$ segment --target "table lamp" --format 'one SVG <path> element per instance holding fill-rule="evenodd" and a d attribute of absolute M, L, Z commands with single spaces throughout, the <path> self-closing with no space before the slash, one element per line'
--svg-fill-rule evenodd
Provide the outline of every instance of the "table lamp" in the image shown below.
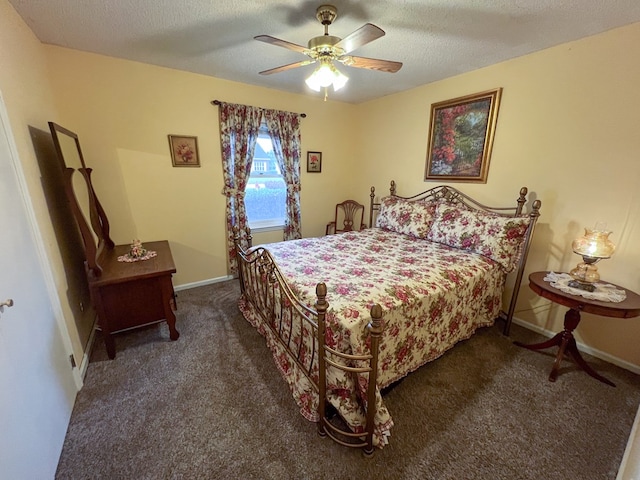
<path fill-rule="evenodd" d="M 615 246 L 608 237 L 612 232 L 606 230 L 606 225 L 597 223 L 594 229 L 585 228 L 585 232 L 583 236 L 576 238 L 572 243 L 573 252 L 583 257 L 583 262 L 579 263 L 574 269 L 569 272 L 574 279 L 567 284 L 571 287 L 593 292 L 595 289 L 594 283 L 599 281 L 600 277 L 595 264 L 600 260 L 610 258 L 614 252 Z"/>

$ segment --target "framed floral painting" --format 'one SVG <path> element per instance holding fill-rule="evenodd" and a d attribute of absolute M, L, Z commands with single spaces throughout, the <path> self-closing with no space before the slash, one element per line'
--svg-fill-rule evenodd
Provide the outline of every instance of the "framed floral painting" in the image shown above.
<path fill-rule="evenodd" d="M 200 165 L 197 142 L 197 137 L 193 136 L 188 136 L 168 135 L 173 167 L 199 167 Z"/>
<path fill-rule="evenodd" d="M 502 89 L 496 89 L 432 104 L 425 176 L 425 181 L 435 180 L 442 181 L 486 183 Z"/>
<path fill-rule="evenodd" d="M 314 173 L 320 173 L 322 168 L 322 152 L 308 151 L 307 154 L 307 172 Z"/>

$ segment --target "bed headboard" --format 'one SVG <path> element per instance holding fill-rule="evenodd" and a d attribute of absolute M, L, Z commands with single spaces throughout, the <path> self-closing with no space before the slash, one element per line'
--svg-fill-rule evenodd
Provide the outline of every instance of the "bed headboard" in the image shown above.
<path fill-rule="evenodd" d="M 504 333 L 508 336 L 511 325 L 519 288 L 521 283 L 528 254 L 537 219 L 540 215 L 541 201 L 536 199 L 531 204 L 529 213 L 523 213 L 527 198 L 528 190 L 526 186 L 521 188 L 515 205 L 508 207 L 492 207 L 483 204 L 451 186 L 437 186 L 407 198 L 396 194 L 396 183 L 391 180 L 390 189 L 390 196 L 412 202 L 439 203 L 445 203 L 504 217 L 529 217 L 529 223 L 522 241 L 520 256 L 513 271 L 516 274 L 514 288 L 507 313 L 501 311 L 501 317 L 505 322 Z M 370 199 L 369 228 L 374 226 L 374 221 L 380 209 L 381 201 L 375 202 L 375 188 L 371 186 Z"/>
<path fill-rule="evenodd" d="M 517 216 L 521 215 L 525 204 L 527 200 L 528 188 L 523 186 L 520 190 L 519 196 L 516 201 L 516 205 L 511 207 L 492 207 L 483 204 L 453 187 L 440 185 L 409 197 L 397 196 L 395 180 L 390 182 L 390 196 L 396 197 L 411 201 L 436 202 L 445 202 L 451 204 L 459 204 L 468 207 L 505 216 Z M 375 217 L 380 208 L 380 202 L 375 202 L 375 187 L 372 186 L 370 192 L 369 227 L 374 226 Z M 532 212 L 537 212 L 536 217 L 539 216 L 540 202 L 538 201 L 532 205 Z"/>

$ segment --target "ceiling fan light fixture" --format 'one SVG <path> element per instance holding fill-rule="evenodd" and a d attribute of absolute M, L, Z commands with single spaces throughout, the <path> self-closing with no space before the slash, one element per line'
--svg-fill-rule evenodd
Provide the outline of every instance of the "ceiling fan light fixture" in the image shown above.
<path fill-rule="evenodd" d="M 339 89 L 343 88 L 349 79 L 346 75 L 341 72 L 335 67 L 334 66 L 335 76 L 333 81 L 333 85 L 334 91 L 338 91 Z"/>
<path fill-rule="evenodd" d="M 320 59 L 320 65 L 305 81 L 308 86 L 313 90 L 319 92 L 322 88 L 326 88 L 332 85 L 335 92 L 344 87 L 348 80 L 348 77 L 338 70 L 330 59 Z"/>
<path fill-rule="evenodd" d="M 258 35 L 253 39 L 306 55 L 309 59 L 262 71 L 258 74 L 267 75 L 281 72 L 315 63 L 317 67 L 305 81 L 308 87 L 318 93 L 324 87 L 326 100 L 328 87 L 333 86 L 334 92 L 344 88 L 349 78 L 338 69 L 335 62 L 340 62 L 343 66 L 393 73 L 397 72 L 402 66 L 401 62 L 390 61 L 381 59 L 350 56 L 351 52 L 385 35 L 385 31 L 371 23 L 367 23 L 344 38 L 329 35 L 328 27 L 334 22 L 337 16 L 336 6 L 324 4 L 316 9 L 316 18 L 324 26 L 324 35 L 312 37 L 308 42 L 307 47 L 267 35 Z"/>

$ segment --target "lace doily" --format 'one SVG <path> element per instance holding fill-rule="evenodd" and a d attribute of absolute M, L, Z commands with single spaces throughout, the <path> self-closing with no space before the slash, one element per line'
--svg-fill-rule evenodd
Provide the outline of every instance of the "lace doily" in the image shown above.
<path fill-rule="evenodd" d="M 129 252 L 117 258 L 118 262 L 126 262 L 130 263 L 134 262 L 147 260 L 156 256 L 158 254 L 154 251 L 150 251 L 145 248 L 144 247 L 139 239 L 134 239 L 132 245 L 131 243 Z"/>
<path fill-rule="evenodd" d="M 550 282 L 551 286 L 569 294 L 580 296 L 592 300 L 618 303 L 626 300 L 626 291 L 613 285 L 600 282 L 594 283 L 595 291 L 591 292 L 575 288 L 568 286 L 568 283 L 574 279 L 568 273 L 561 273 L 549 272 L 544 278 L 544 281 Z"/>
<path fill-rule="evenodd" d="M 136 257 L 132 256 L 128 253 L 124 255 L 118 257 L 118 261 L 121 262 L 126 262 L 130 263 L 140 261 L 147 260 L 149 259 L 157 256 L 157 252 L 155 251 L 146 251 L 145 255 Z"/>

